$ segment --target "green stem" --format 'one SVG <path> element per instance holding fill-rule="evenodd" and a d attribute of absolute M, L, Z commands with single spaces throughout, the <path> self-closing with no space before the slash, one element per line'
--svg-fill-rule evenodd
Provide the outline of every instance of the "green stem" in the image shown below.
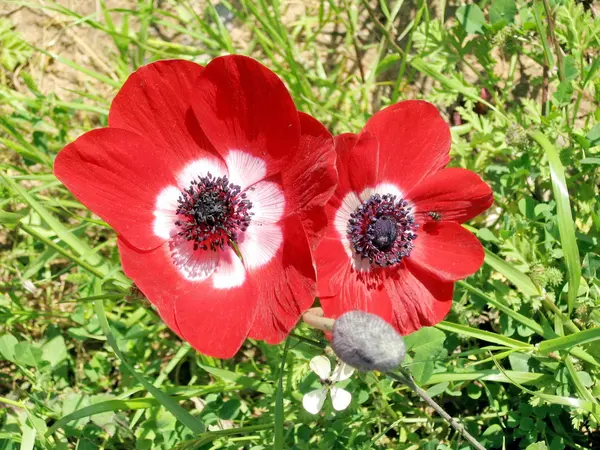
<path fill-rule="evenodd" d="M 285 367 L 290 341 L 289 336 L 285 342 L 281 362 L 276 396 L 274 420 L 274 450 L 284 450 L 284 419 L 283 396 L 283 379 L 285 372 Z"/>

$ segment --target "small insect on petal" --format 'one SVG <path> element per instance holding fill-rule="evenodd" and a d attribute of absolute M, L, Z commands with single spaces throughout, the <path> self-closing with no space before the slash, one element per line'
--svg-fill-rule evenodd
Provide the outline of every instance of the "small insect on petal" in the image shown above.
<path fill-rule="evenodd" d="M 354 368 L 350 366 L 343 362 L 337 365 L 331 377 L 331 382 L 335 383 L 343 381 L 351 377 L 354 372 Z"/>
<path fill-rule="evenodd" d="M 345 389 L 336 387 L 331 387 L 331 396 L 334 409 L 338 411 L 341 411 L 347 408 L 351 402 L 351 394 L 347 391 Z"/>
<path fill-rule="evenodd" d="M 322 408 L 326 398 L 327 394 L 327 388 L 319 388 L 321 389 L 314 390 L 304 395 L 303 400 L 303 406 L 306 411 L 312 414 L 318 414 Z"/>
<path fill-rule="evenodd" d="M 331 374 L 331 364 L 329 360 L 326 356 L 321 355 L 315 357 L 311 359 L 310 363 L 310 367 L 312 371 L 316 373 L 321 379 L 321 380 L 325 380 L 329 378 Z"/>

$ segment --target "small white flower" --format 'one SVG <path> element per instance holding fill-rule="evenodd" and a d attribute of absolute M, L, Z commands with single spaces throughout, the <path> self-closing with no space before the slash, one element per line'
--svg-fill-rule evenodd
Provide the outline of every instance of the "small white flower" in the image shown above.
<path fill-rule="evenodd" d="M 327 392 L 330 391 L 333 406 L 335 410 L 340 411 L 346 409 L 351 401 L 351 394 L 344 389 L 334 386 L 334 384 L 350 378 L 354 371 L 352 367 L 342 362 L 336 366 L 335 370 L 331 373 L 331 364 L 328 358 L 322 355 L 311 358 L 310 367 L 320 378 L 323 386 L 304 395 L 303 400 L 303 406 L 310 414 L 317 414 L 321 409 L 327 396 Z"/>

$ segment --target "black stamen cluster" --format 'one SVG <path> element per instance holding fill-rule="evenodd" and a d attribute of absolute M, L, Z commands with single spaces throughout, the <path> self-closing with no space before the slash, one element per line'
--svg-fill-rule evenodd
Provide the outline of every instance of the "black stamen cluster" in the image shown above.
<path fill-rule="evenodd" d="M 409 255 L 414 246 L 413 240 L 417 237 L 416 231 L 418 226 L 415 222 L 411 209 L 407 202 L 402 199 L 397 200 L 395 195 L 387 194 L 383 195 L 375 194 L 361 204 L 351 215 L 347 227 L 348 237 L 356 253 L 364 259 L 368 259 L 370 263 L 383 267 L 393 266 Z"/>
<path fill-rule="evenodd" d="M 246 193 L 242 192 L 240 186 L 230 183 L 228 176 L 214 177 L 209 173 L 205 176 L 191 182 L 190 188 L 184 190 L 178 200 L 178 206 L 176 213 L 180 218 L 175 223 L 180 229 L 178 235 L 183 237 L 189 241 L 193 241 L 194 250 L 202 249 L 215 251 L 222 248 L 231 242 L 237 242 L 239 232 L 245 232 L 250 223 L 252 203 L 247 199 Z"/>

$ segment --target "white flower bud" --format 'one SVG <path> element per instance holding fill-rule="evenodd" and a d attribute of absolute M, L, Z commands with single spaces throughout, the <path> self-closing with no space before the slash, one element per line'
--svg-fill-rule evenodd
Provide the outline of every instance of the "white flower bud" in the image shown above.
<path fill-rule="evenodd" d="M 348 312 L 336 319 L 333 327 L 332 340 L 332 347 L 337 356 L 345 363 L 361 371 L 367 371 L 374 370 L 382 372 L 387 372 L 396 368 L 403 362 L 405 355 L 405 346 L 403 337 L 396 332 L 394 328 L 379 316 L 365 312 L 356 310 Z"/>

